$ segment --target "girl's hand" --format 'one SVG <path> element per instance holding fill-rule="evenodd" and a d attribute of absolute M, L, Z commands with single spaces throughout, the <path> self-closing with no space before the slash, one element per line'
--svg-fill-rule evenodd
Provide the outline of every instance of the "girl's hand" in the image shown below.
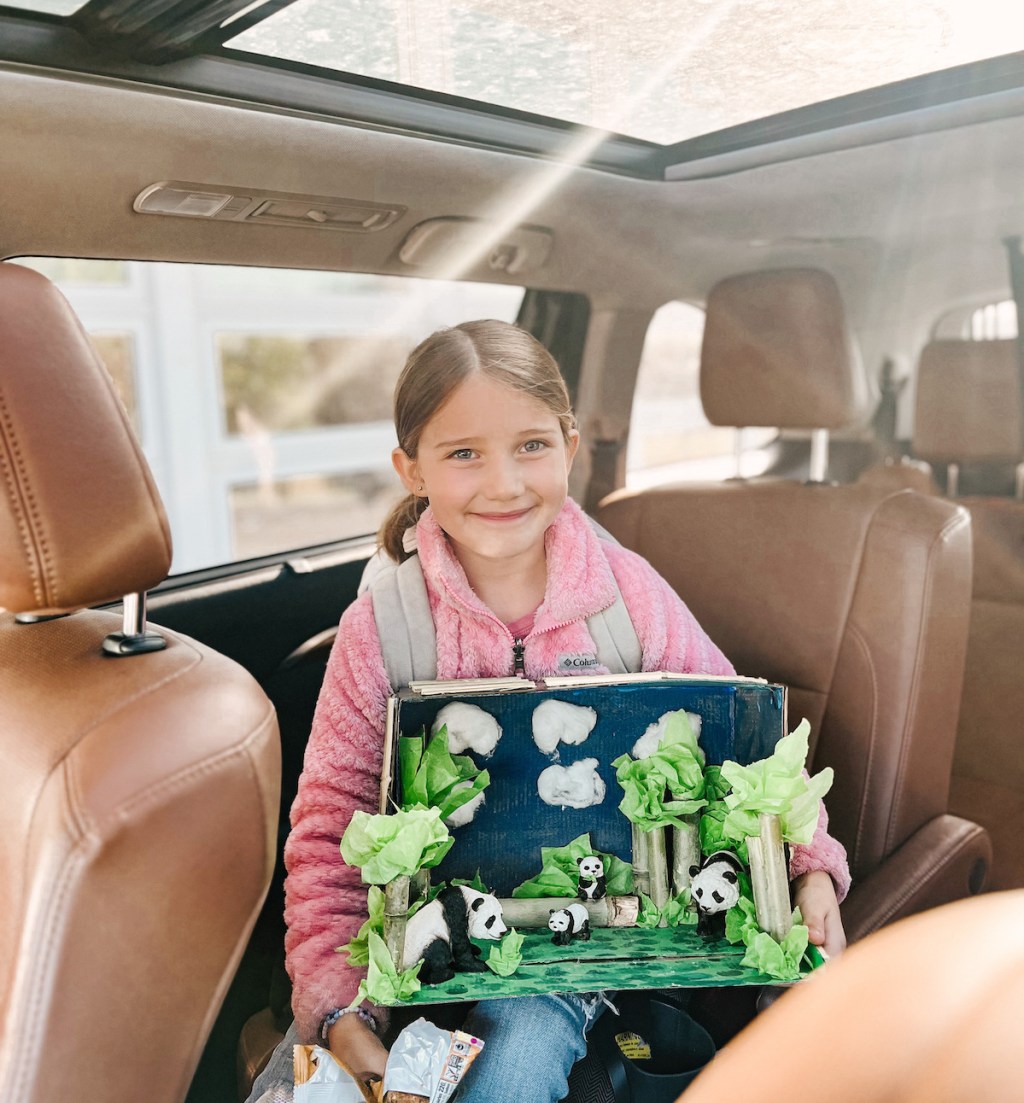
<path fill-rule="evenodd" d="M 809 941 L 822 949 L 828 957 L 835 957 L 846 948 L 846 939 L 833 882 L 828 873 L 818 870 L 803 874 L 793 881 L 794 901 L 800 909 L 809 931 Z"/>
<path fill-rule="evenodd" d="M 365 1081 L 374 1078 L 382 1079 L 388 1055 L 388 1051 L 367 1024 L 357 1014 L 348 1014 L 341 1017 L 328 1031 L 328 1043 L 331 1053 L 342 1060 L 356 1075 Z"/>

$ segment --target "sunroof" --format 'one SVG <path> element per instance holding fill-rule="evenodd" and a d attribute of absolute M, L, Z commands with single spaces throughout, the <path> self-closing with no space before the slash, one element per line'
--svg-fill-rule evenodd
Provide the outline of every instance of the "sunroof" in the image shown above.
<path fill-rule="evenodd" d="M 29 11 L 61 16 L 67 16 L 73 14 L 85 5 L 86 0 L 4 0 L 9 6 Z"/>
<path fill-rule="evenodd" d="M 618 0 L 334 0 L 298 0 L 224 43 L 236 48 L 550 117 L 660 144 L 673 143 L 810 104 L 930 72 L 1024 49 L 1024 7 L 997 0 L 835 0 L 825 4 L 794 0 L 652 0 L 628 4 Z"/>

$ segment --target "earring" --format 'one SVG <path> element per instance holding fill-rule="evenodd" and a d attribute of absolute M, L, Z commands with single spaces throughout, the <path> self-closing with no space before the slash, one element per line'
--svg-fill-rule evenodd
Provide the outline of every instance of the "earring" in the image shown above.
<path fill-rule="evenodd" d="M 416 491 L 417 494 L 422 494 L 422 493 L 425 487 L 421 484 L 417 486 Z"/>

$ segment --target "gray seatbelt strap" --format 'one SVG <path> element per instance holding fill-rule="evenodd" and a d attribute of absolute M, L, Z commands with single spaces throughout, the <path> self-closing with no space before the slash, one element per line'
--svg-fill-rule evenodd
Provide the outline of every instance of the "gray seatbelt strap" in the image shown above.
<path fill-rule="evenodd" d="M 587 619 L 588 630 L 595 644 L 597 661 L 612 674 L 632 673 L 639 672 L 642 667 L 642 647 L 620 592 L 616 583 L 616 598 L 611 606 Z M 615 545 L 619 543 L 611 533 L 591 517 L 587 517 L 591 527 L 601 540 Z"/>
<path fill-rule="evenodd" d="M 436 636 L 425 583 L 418 556 L 414 555 L 399 564 L 389 564 L 381 568 L 372 582 L 373 611 L 384 662 L 390 685 L 395 689 L 403 687 L 414 681 L 435 679 L 437 675 Z"/>
<path fill-rule="evenodd" d="M 598 662 L 612 674 L 640 672 L 642 663 L 642 647 L 620 592 L 616 591 L 616 601 L 606 609 L 587 618 L 588 630 L 595 644 L 595 651 Z"/>
<path fill-rule="evenodd" d="M 418 555 L 413 555 L 398 565 L 389 563 L 380 567 L 371 584 L 375 622 L 389 682 L 393 688 L 400 688 L 414 681 L 435 679 L 437 675 L 436 636 L 427 593 Z M 587 627 L 595 645 L 595 656 L 599 664 L 613 674 L 639 672 L 642 664 L 642 647 L 620 592 L 616 585 L 616 598 L 611 606 L 587 618 Z M 590 521 L 601 540 L 616 544 L 614 538 L 596 522 Z"/>

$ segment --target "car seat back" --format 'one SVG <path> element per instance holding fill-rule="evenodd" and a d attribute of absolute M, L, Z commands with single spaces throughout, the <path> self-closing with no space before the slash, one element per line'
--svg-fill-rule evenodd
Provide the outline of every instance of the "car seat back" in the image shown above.
<path fill-rule="evenodd" d="M 270 704 L 245 670 L 206 647 L 166 629 L 150 633 L 140 654 L 131 652 L 140 639 L 117 614 L 84 607 L 143 592 L 163 579 L 171 560 L 170 534 L 158 493 L 109 379 L 68 304 L 47 280 L 22 266 L 0 264 L 0 481 L 0 754 L 5 780 L 0 809 L 0 1098 L 36 1103 L 63 1099 L 182 1101 L 265 894 L 274 862 L 279 758 L 276 721 Z"/>
<path fill-rule="evenodd" d="M 769 478 L 619 492 L 604 501 L 597 518 L 625 544 L 644 555 L 666 577 L 742 674 L 766 677 L 790 686 L 791 727 L 804 715 L 812 723 L 812 767 L 834 766 L 837 781 L 827 799 L 833 833 L 847 846 L 855 885 L 844 912 L 849 933 L 857 936 L 902 912 L 965 894 L 983 879 L 989 843 L 977 826 L 946 816 L 956 715 L 959 704 L 970 595 L 970 537 L 967 513 L 945 501 L 868 486 L 835 486 Z M 848 377 L 856 371 L 835 285 L 823 272 L 762 272 L 725 281 L 709 295 L 700 384 L 713 423 L 753 425 L 766 413 L 781 427 L 836 428 L 851 423 L 861 411 L 859 389 Z"/>
<path fill-rule="evenodd" d="M 974 565 L 971 615 L 964 683 L 954 763 L 953 807 L 989 828 L 995 844 L 994 887 L 1024 886 L 1024 856 L 1018 843 L 1024 826 L 1024 760 L 1021 755 L 1020 716 L 1024 710 L 1024 681 L 1020 673 L 1024 657 L 1024 505 L 1019 468 L 1024 458 L 1017 345 L 1013 340 L 971 341 L 933 341 L 921 354 L 918 375 L 913 445 L 916 454 L 950 472 L 950 495 L 980 478 L 1003 486 L 1005 494 L 970 494 L 955 498 L 972 516 Z"/>

